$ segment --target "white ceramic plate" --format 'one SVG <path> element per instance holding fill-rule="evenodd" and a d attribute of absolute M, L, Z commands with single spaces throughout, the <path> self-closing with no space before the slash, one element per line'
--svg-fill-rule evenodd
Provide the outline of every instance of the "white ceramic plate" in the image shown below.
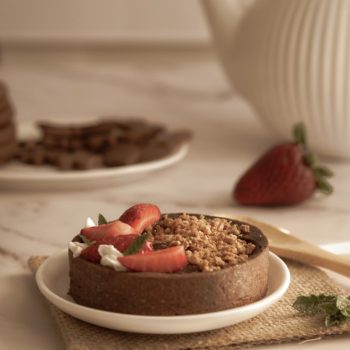
<path fill-rule="evenodd" d="M 13 162 L 0 167 L 0 189 L 5 190 L 70 190 L 89 189 L 120 185 L 124 183 L 135 181 L 153 172 L 161 170 L 171 166 L 182 160 L 187 155 L 189 144 L 185 144 L 174 153 L 164 158 L 158 160 L 127 166 L 97 169 L 82 171 L 60 171 L 50 166 L 33 166 L 17 162 Z M 23 138 L 32 136 L 36 134 L 32 124 L 20 125 L 19 135 Z"/>
<path fill-rule="evenodd" d="M 268 290 L 266 297 L 261 300 L 248 305 L 218 312 L 183 316 L 149 316 L 133 315 L 109 312 L 82 306 L 75 303 L 67 294 L 69 286 L 68 265 L 67 249 L 48 258 L 38 270 L 36 276 L 36 280 L 40 290 L 47 299 L 63 311 L 81 320 L 100 326 L 112 329 L 130 332 L 157 334 L 176 334 L 198 332 L 211 330 L 228 326 L 247 320 L 261 313 L 279 300 L 284 294 L 288 288 L 290 281 L 290 274 L 288 269 L 284 262 L 273 253 L 269 253 L 269 261 L 270 265 L 269 269 Z"/>

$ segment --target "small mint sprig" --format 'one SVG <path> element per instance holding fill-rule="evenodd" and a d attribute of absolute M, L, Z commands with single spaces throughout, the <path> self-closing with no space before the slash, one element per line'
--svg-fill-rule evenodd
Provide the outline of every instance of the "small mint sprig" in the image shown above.
<path fill-rule="evenodd" d="M 100 225 L 107 224 L 108 222 L 104 216 L 104 215 L 100 213 L 98 217 L 98 225 Z"/>
<path fill-rule="evenodd" d="M 304 161 L 306 165 L 310 167 L 314 174 L 316 183 L 316 186 L 319 191 L 329 196 L 333 191 L 333 186 L 329 183 L 328 179 L 334 175 L 332 171 L 328 167 L 324 166 L 318 164 L 318 160 L 316 156 L 310 151 L 307 144 L 306 133 L 306 129 L 304 123 L 297 123 L 293 129 L 293 134 L 295 142 L 299 144 L 304 148 L 305 152 Z"/>
<path fill-rule="evenodd" d="M 345 321 L 350 318 L 350 297 L 335 295 L 326 295 L 324 294 L 314 295 L 313 294 L 308 296 L 299 296 L 293 304 L 293 307 L 300 312 L 313 315 L 320 314 L 324 316 L 324 322 L 326 327 L 337 325 Z"/>
<path fill-rule="evenodd" d="M 133 242 L 123 253 L 124 256 L 129 255 L 135 254 L 139 252 L 141 250 L 145 243 L 148 237 L 148 235 L 149 234 L 145 233 L 136 238 Z"/>
<path fill-rule="evenodd" d="M 87 244 L 89 246 L 94 243 L 96 242 L 94 241 L 89 240 L 86 236 L 85 236 L 81 234 L 79 234 L 79 236 L 83 243 Z"/>

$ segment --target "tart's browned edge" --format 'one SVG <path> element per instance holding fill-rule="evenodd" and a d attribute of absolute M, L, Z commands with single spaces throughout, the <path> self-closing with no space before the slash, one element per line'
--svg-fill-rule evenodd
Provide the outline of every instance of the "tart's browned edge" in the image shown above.
<path fill-rule="evenodd" d="M 248 304 L 261 299 L 265 296 L 267 289 L 268 265 L 268 241 L 259 228 L 249 224 L 251 232 L 242 234 L 240 238 L 255 244 L 256 248 L 246 262 L 217 271 L 209 272 L 189 272 L 165 273 L 143 272 L 117 272 L 110 268 L 87 261 L 81 258 L 74 258 L 69 251 L 70 279 L 70 288 L 69 292 L 76 302 L 83 305 L 104 310 L 130 314 L 149 315 L 182 315 L 204 313 L 224 310 Z M 247 224 L 238 220 L 227 219 L 234 223 L 241 224 Z M 168 214 L 168 216 L 175 217 L 180 214 Z M 206 218 L 216 218 L 213 216 L 205 215 Z M 81 240 L 77 235 L 73 240 Z M 198 214 L 188 214 L 198 216 Z"/>

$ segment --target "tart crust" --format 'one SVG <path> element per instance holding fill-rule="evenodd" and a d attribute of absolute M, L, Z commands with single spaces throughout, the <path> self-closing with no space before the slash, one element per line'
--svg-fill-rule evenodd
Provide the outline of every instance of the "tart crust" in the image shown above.
<path fill-rule="evenodd" d="M 69 293 L 78 304 L 94 308 L 115 312 L 130 314 L 164 316 L 197 314 L 224 310 L 248 304 L 261 299 L 266 295 L 268 278 L 268 240 L 257 227 L 250 225 L 250 232 L 239 237 L 257 246 L 246 262 L 217 271 L 207 272 L 188 272 L 166 273 L 136 272 L 118 272 L 110 268 L 90 262 L 82 258 L 74 258 L 69 250 L 70 282 L 70 288 Z M 228 219 L 233 222 L 241 225 L 246 223 Z"/>

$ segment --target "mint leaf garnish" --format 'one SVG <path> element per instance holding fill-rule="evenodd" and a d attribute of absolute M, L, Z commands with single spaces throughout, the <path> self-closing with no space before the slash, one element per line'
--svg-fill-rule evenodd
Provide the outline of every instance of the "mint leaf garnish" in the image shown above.
<path fill-rule="evenodd" d="M 326 327 L 334 326 L 343 322 L 350 317 L 350 297 L 341 296 L 333 295 L 328 295 L 320 294 L 318 295 L 300 296 L 294 301 L 293 307 L 300 312 L 313 315 L 320 314 L 324 316 L 325 318 L 324 322 Z"/>
<path fill-rule="evenodd" d="M 142 248 L 148 237 L 148 235 L 149 234 L 145 233 L 136 238 L 133 242 L 123 253 L 124 256 L 129 255 L 135 254 L 139 252 Z"/>
<path fill-rule="evenodd" d="M 107 224 L 108 222 L 104 216 L 100 213 L 98 217 L 98 225 L 100 225 Z"/>
<path fill-rule="evenodd" d="M 83 242 L 84 243 L 88 245 L 90 245 L 94 243 L 94 241 L 89 240 L 87 237 L 81 234 L 79 236 Z"/>

